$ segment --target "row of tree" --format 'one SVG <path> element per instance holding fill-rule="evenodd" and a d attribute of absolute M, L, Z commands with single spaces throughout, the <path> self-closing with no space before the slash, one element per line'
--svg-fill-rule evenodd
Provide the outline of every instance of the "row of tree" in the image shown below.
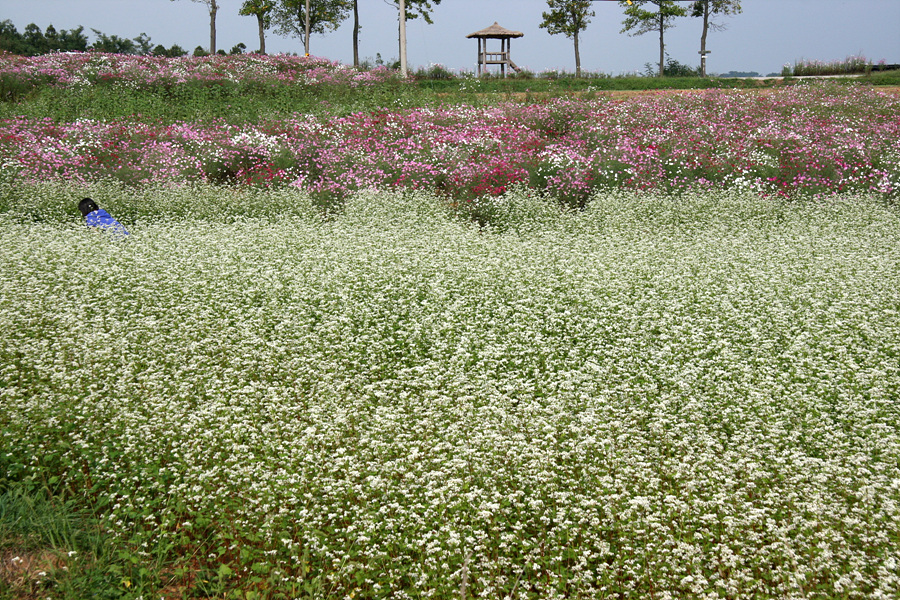
<path fill-rule="evenodd" d="M 360 26 L 358 5 L 360 0 L 244 0 L 239 10 L 240 15 L 256 17 L 258 24 L 260 52 L 265 53 L 265 31 L 271 28 L 279 35 L 296 37 L 302 40 L 306 55 L 310 52 L 310 36 L 314 34 L 322 34 L 336 29 L 352 15 L 353 19 L 353 54 L 354 66 L 359 66 L 359 36 Z M 402 9 L 405 19 L 423 18 L 427 23 L 432 24 L 430 16 L 434 6 L 440 4 L 442 0 L 390 0 L 398 10 Z M 216 53 L 216 16 L 220 7 L 219 0 L 191 0 L 207 7 L 210 17 L 210 52 Z"/>
<path fill-rule="evenodd" d="M 177 44 L 167 48 L 162 45 L 153 46 L 148 35 L 144 32 L 132 39 L 111 35 L 92 29 L 96 39 L 91 45 L 81 26 L 72 30 L 56 30 L 51 24 L 43 32 L 36 24 L 29 24 L 21 34 L 10 20 L 5 20 L 0 23 L 0 51 L 27 56 L 35 56 L 55 52 L 81 52 L 89 50 L 119 54 L 150 55 L 173 57 L 186 55 L 188 52 Z M 241 53 L 247 48 L 244 44 L 238 44 L 230 50 L 232 54 Z M 207 53 L 205 49 L 199 47 L 193 51 L 195 55 Z"/>
<path fill-rule="evenodd" d="M 359 66 L 358 38 L 359 24 L 358 0 L 244 0 L 239 14 L 257 17 L 261 52 L 265 53 L 265 31 L 271 27 L 279 34 L 298 37 L 303 40 L 305 52 L 309 54 L 309 39 L 311 34 L 320 34 L 336 29 L 352 13 L 354 21 L 353 30 L 353 47 L 354 65 Z M 622 32 L 634 36 L 655 31 L 659 33 L 659 76 L 663 76 L 665 67 L 665 31 L 672 27 L 676 18 L 690 15 L 704 19 L 700 47 L 701 63 L 700 70 L 701 76 L 706 76 L 707 37 L 709 30 L 723 29 L 724 25 L 713 20 L 716 15 L 732 15 L 742 12 L 740 0 L 689 0 L 689 6 L 682 6 L 683 0 L 618 0 L 625 13 Z M 549 10 L 543 13 L 543 21 L 540 26 L 552 35 L 563 34 L 574 40 L 576 75 L 581 75 L 579 34 L 586 29 L 593 15 L 592 4 L 595 0 L 546 0 Z M 401 61 L 404 54 L 402 28 L 403 19 L 423 18 L 431 25 L 430 13 L 441 0 L 391 0 L 401 12 Z M 219 0 L 191 0 L 206 5 L 210 15 L 210 52 L 215 52 L 215 20 Z"/>
<path fill-rule="evenodd" d="M 358 5 L 359 0 L 243 0 L 238 14 L 257 18 L 259 35 L 259 52 L 266 53 L 265 32 L 272 29 L 276 34 L 301 38 L 305 53 L 309 54 L 310 36 L 334 30 L 353 15 L 353 49 L 354 65 L 359 66 L 358 40 L 360 27 Z M 707 37 L 709 30 L 723 29 L 724 25 L 713 20 L 717 16 L 741 13 L 740 0 L 687 0 L 687 7 L 684 0 L 618 0 L 625 13 L 622 32 L 633 36 L 653 32 L 659 33 L 659 76 L 663 76 L 665 68 L 665 32 L 673 26 L 676 18 L 690 15 L 703 20 L 700 48 L 701 61 L 700 74 L 706 76 Z M 150 39 L 145 33 L 131 40 L 107 35 L 93 29 L 98 41 L 90 46 L 82 28 L 57 31 L 51 25 L 44 33 L 34 24 L 28 25 L 23 34 L 19 34 L 9 20 L 0 23 L 0 49 L 20 54 L 32 55 L 55 51 L 82 51 L 90 48 L 108 52 L 173 56 L 187 53 L 176 45 L 168 49 L 161 46 L 151 48 Z M 593 0 L 546 0 L 548 8 L 540 25 L 552 35 L 562 34 L 574 40 L 576 75 L 581 75 L 579 37 L 595 14 L 592 8 Z M 431 25 L 431 12 L 442 0 L 384 0 L 397 6 L 401 27 L 404 19 L 422 18 Z M 221 0 L 191 0 L 206 5 L 210 19 L 210 53 L 217 53 L 216 20 Z M 243 51 L 245 47 L 241 44 L 232 49 L 232 53 Z M 404 54 L 401 28 L 401 59 Z"/>
<path fill-rule="evenodd" d="M 359 66 L 358 38 L 360 29 L 358 0 L 244 0 L 239 10 L 240 15 L 257 17 L 259 32 L 259 53 L 266 53 L 265 31 L 272 29 L 276 34 L 301 38 L 305 53 L 309 55 L 310 36 L 336 30 L 351 14 L 354 20 L 353 37 L 354 66 Z M 187 54 L 177 44 L 168 49 L 162 46 L 151 47 L 149 36 L 144 33 L 133 39 L 110 36 L 92 29 L 98 39 L 91 45 L 82 27 L 58 31 L 51 25 L 44 32 L 36 24 L 30 24 L 20 34 L 10 20 L 0 21 L 0 51 L 32 56 L 57 51 L 84 51 L 90 49 L 114 53 L 175 56 Z M 394 6 L 404 5 L 405 19 L 422 18 L 431 25 L 431 12 L 442 0 L 393 0 Z M 191 0 L 207 7 L 210 19 L 210 37 L 209 54 L 222 53 L 217 47 L 216 34 L 216 19 L 221 0 Z M 231 53 L 236 53 L 246 48 L 242 43 L 232 48 Z"/>
<path fill-rule="evenodd" d="M 703 24 L 699 52 L 701 56 L 700 75 L 706 77 L 707 36 L 710 29 L 717 30 L 724 29 L 724 25 L 713 20 L 716 15 L 732 15 L 742 12 L 740 0 L 690 0 L 689 6 L 684 6 L 677 0 L 619 0 L 619 4 L 624 7 L 625 18 L 621 32 L 634 36 L 657 31 L 659 35 L 659 67 L 658 76 L 663 77 L 665 69 L 665 31 L 672 27 L 677 17 L 691 16 L 703 18 Z M 579 34 L 587 28 L 591 17 L 596 16 L 591 7 L 594 0 L 547 0 L 549 10 L 543 13 L 543 22 L 539 25 L 552 35 L 563 34 L 574 40 L 574 45 L 577 77 L 581 75 L 581 64 L 579 48 Z"/>

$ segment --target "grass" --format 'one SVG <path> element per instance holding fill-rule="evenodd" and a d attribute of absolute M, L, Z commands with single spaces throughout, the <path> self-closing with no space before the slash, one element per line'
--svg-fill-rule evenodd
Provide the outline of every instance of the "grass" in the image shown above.
<path fill-rule="evenodd" d="M 610 91 L 692 89 L 755 89 L 794 84 L 789 77 L 810 72 L 806 62 L 787 70 L 788 79 L 747 80 L 732 78 L 610 76 L 591 72 L 580 78 L 565 72 L 539 73 L 522 72 L 509 77 L 454 75 L 441 68 L 422 69 L 405 83 L 388 71 L 361 72 L 319 59 L 308 61 L 287 57 L 273 57 L 270 63 L 250 57 L 197 59 L 191 64 L 167 65 L 147 58 L 96 54 L 26 59 L 5 54 L 0 79 L 0 119 L 21 116 L 50 119 L 63 122 L 84 119 L 108 120 L 134 116 L 150 121 L 226 121 L 232 123 L 246 123 L 296 114 L 342 116 L 356 112 L 462 103 L 479 105 L 511 98 L 528 100 L 577 94 L 583 96 Z M 896 85 L 896 73 L 866 70 L 860 75 L 861 80 L 874 85 Z M 173 73 L 184 69 L 190 74 L 185 81 Z M 841 72 L 856 72 L 842 62 Z"/>
<path fill-rule="evenodd" d="M 159 589 L 158 573 L 152 573 L 146 566 L 137 569 L 127 553 L 112 545 L 95 515 L 61 494 L 54 495 L 47 489 L 28 479 L 22 481 L 6 482 L 0 492 L 0 600 L 22 600 L 54 598 L 65 599 L 83 598 L 110 599 L 127 597 L 131 591 L 146 590 L 148 582 L 152 580 L 152 589 Z"/>
<path fill-rule="evenodd" d="M 765 83 L 731 78 L 726 79 L 693 77 L 667 77 L 663 78 L 632 76 L 584 78 L 577 78 L 573 76 L 552 78 L 512 76 L 507 78 L 490 77 L 443 80 L 431 80 L 425 79 L 417 81 L 418 87 L 449 93 L 466 90 L 473 86 L 483 93 L 522 93 L 526 92 L 555 93 L 598 91 L 614 91 L 670 89 L 737 89 L 762 87 Z"/>
<path fill-rule="evenodd" d="M 382 85 L 352 90 L 344 86 L 319 86 L 313 89 L 290 86 L 263 88 L 238 84 L 188 85 L 170 90 L 140 90 L 109 86 L 90 87 L 74 90 L 43 87 L 31 91 L 18 100 L 0 103 L 0 118 L 19 116 L 67 121 L 79 119 L 111 119 L 139 115 L 146 120 L 172 122 L 182 120 L 225 121 L 233 123 L 252 122 L 297 113 L 321 114 L 342 116 L 355 112 L 461 103 L 480 105 L 492 103 L 510 96 L 548 97 L 625 90 L 712 89 L 734 89 L 766 87 L 773 84 L 739 79 L 626 77 L 620 78 L 501 79 L 488 77 L 447 80 L 421 80 L 405 85 Z"/>
<path fill-rule="evenodd" d="M 889 71 L 873 72 L 866 76 L 863 81 L 869 82 L 873 85 L 880 86 L 890 86 L 895 87 L 900 86 L 900 70 Z"/>
<path fill-rule="evenodd" d="M 248 123 L 298 113 L 341 116 L 357 112 L 462 103 L 484 105 L 507 99 L 530 100 L 579 94 L 582 98 L 609 91 L 709 89 L 762 89 L 782 84 L 773 79 L 765 81 L 709 78 L 666 78 L 631 77 L 600 79 L 505 79 L 425 80 L 406 85 L 385 85 L 351 91 L 347 88 L 322 86 L 313 90 L 285 86 L 265 90 L 230 84 L 215 86 L 189 86 L 173 91 L 152 92 L 111 87 L 90 87 L 75 91 L 43 87 L 19 100 L 0 102 L 0 118 L 19 116 L 51 119 L 62 122 L 84 119 L 109 120 L 137 115 L 148 121 L 223 121 L 231 123 Z M 900 74 L 889 71 L 870 73 L 857 79 L 864 83 L 881 86 L 900 86 Z"/>
<path fill-rule="evenodd" d="M 86 87 L 76 90 L 42 87 L 31 92 L 21 101 L 0 103 L 0 119 L 19 115 L 37 118 L 50 118 L 57 121 L 73 121 L 79 119 L 97 119 L 106 120 L 135 115 L 150 121 L 172 122 L 185 120 L 239 123 L 251 122 L 297 113 L 331 114 L 340 115 L 386 107 L 398 107 L 431 103 L 435 101 L 434 95 L 416 90 L 413 86 L 386 84 L 354 92 L 349 87 L 324 85 L 313 89 L 287 85 L 264 88 L 228 82 L 215 85 L 182 85 L 170 89 L 142 90 L 111 86 Z"/>

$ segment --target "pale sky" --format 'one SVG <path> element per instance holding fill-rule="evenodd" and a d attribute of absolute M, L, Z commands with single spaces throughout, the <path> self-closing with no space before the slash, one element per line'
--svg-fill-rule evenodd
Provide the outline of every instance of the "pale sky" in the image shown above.
<path fill-rule="evenodd" d="M 708 72 L 738 71 L 779 72 L 784 64 L 802 60 L 841 61 L 850 56 L 862 55 L 874 62 L 900 63 L 900 0 L 742 0 L 743 14 L 719 19 L 728 29 L 708 34 Z M 511 56 L 519 66 L 538 72 L 553 69 L 575 71 L 573 41 L 561 35 L 552 36 L 539 27 L 547 0 L 445 0 L 432 12 L 433 26 L 418 19 L 407 22 L 408 60 L 411 68 L 440 64 L 452 70 L 475 70 L 477 44 L 464 36 L 498 22 L 502 27 L 523 32 L 525 37 L 512 40 Z M 130 39 L 146 32 L 154 45 L 179 45 L 188 50 L 209 45 L 209 17 L 205 4 L 183 0 L 0 0 L 0 20 L 10 20 L 21 33 L 30 22 L 44 29 L 51 24 L 58 30 L 83 26 L 91 41 L 95 39 L 91 29 Z M 652 32 L 635 38 L 621 33 L 623 13 L 617 2 L 596 1 L 594 18 L 580 39 L 582 69 L 615 75 L 644 70 L 646 64 L 658 61 L 658 36 Z M 360 57 L 374 59 L 379 52 L 385 61 L 399 57 L 397 41 L 397 11 L 385 0 L 360 0 Z M 217 19 L 217 47 L 227 50 L 241 41 L 251 50 L 258 48 L 257 19 L 237 15 L 242 0 L 219 0 L 221 7 Z M 666 34 L 667 54 L 685 65 L 698 66 L 701 19 L 682 18 Z M 335 32 L 311 38 L 311 54 L 352 65 L 352 18 Z M 266 44 L 269 52 L 303 53 L 300 39 L 278 37 L 269 31 Z M 488 50 L 499 49 L 499 41 L 491 40 Z"/>

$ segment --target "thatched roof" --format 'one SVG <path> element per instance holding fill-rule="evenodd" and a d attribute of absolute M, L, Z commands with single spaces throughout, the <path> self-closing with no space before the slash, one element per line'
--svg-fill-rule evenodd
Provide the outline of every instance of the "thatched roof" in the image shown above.
<path fill-rule="evenodd" d="M 470 38 L 484 38 L 495 39 L 518 38 L 523 37 L 524 33 L 517 31 L 508 30 L 502 27 L 496 22 L 492 26 L 470 34 L 465 37 Z"/>

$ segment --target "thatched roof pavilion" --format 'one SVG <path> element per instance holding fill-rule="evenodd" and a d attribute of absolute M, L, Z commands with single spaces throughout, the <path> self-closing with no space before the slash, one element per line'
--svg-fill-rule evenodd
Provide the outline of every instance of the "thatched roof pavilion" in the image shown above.
<path fill-rule="evenodd" d="M 521 69 L 510 59 L 510 39 L 515 38 L 520 38 L 524 36 L 522 32 L 505 29 L 496 22 L 491 26 L 465 36 L 469 38 L 476 38 L 478 42 L 478 50 L 477 73 L 480 76 L 487 65 L 495 64 L 500 66 L 501 72 L 505 78 L 507 65 L 517 71 Z M 501 52 L 487 52 L 487 39 L 501 39 Z"/>

